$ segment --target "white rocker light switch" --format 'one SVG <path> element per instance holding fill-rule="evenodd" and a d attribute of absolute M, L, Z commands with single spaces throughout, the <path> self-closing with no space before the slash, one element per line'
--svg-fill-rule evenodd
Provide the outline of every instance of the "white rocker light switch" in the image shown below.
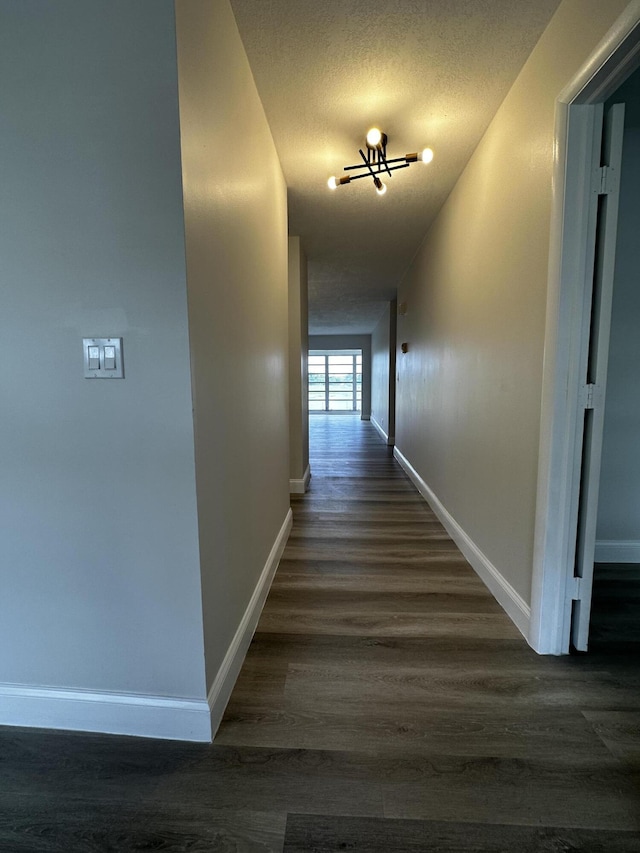
<path fill-rule="evenodd" d="M 116 361 L 115 346 L 111 345 L 105 345 L 104 350 L 104 370 L 115 370 L 116 366 Z"/>
<path fill-rule="evenodd" d="M 83 338 L 84 358 L 84 378 L 124 378 L 122 338 Z"/>
<path fill-rule="evenodd" d="M 92 345 L 88 347 L 88 366 L 90 370 L 98 370 L 100 366 L 99 347 Z"/>

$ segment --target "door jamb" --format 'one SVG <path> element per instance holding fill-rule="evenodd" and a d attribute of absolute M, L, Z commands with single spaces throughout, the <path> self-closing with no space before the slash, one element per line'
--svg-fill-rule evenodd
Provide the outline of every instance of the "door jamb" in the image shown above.
<path fill-rule="evenodd" d="M 589 252 L 593 250 L 588 237 L 587 195 L 591 192 L 591 153 L 594 137 L 595 105 L 604 102 L 638 64 L 640 56 L 640 0 L 633 0 L 586 62 L 557 98 L 556 109 L 550 245 L 545 336 L 532 590 L 529 644 L 540 654 L 563 654 L 569 651 L 571 603 L 569 584 L 573 577 L 577 519 L 575 498 L 580 476 L 580 458 L 576 456 L 576 432 L 579 416 L 578 377 L 585 313 L 591 307 L 584 304 L 585 276 Z"/>

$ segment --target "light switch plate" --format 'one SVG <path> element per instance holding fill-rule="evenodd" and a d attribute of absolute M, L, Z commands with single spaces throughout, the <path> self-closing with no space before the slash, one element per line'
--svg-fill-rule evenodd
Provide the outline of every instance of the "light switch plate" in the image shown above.
<path fill-rule="evenodd" d="M 124 378 L 122 338 L 83 338 L 84 368 L 84 378 L 104 378 L 109 379 Z M 99 359 L 99 366 L 95 368 L 94 348 L 98 347 Z M 109 357 L 105 360 L 105 347 L 108 347 L 107 353 Z M 110 357 L 115 354 L 115 358 Z"/>

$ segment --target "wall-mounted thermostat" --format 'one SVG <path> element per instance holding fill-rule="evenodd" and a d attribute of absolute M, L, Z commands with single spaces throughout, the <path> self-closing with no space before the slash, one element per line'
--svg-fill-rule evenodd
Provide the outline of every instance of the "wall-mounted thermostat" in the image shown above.
<path fill-rule="evenodd" d="M 84 360 L 84 378 L 124 378 L 122 338 L 83 338 Z"/>

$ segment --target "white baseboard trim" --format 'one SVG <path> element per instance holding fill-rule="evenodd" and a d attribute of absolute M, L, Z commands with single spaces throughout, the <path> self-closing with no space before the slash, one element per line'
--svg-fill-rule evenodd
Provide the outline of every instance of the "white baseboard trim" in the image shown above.
<path fill-rule="evenodd" d="M 473 541 L 443 505 L 430 488 L 399 450 L 395 446 L 394 456 L 410 478 L 420 493 L 428 503 L 464 556 L 526 639 L 529 637 L 530 607 Z"/>
<path fill-rule="evenodd" d="M 384 429 L 375 418 L 372 414 L 370 420 L 376 430 L 380 435 L 388 446 L 393 446 L 395 442 L 393 436 L 389 436 L 384 430 Z"/>
<path fill-rule="evenodd" d="M 289 484 L 290 484 L 289 493 L 292 494 L 303 494 L 307 491 L 311 477 L 310 465 L 307 466 L 302 479 L 290 479 Z"/>
<path fill-rule="evenodd" d="M 12 684 L 0 684 L 0 725 L 43 728 L 126 735 L 150 738 L 210 742 L 220 722 L 252 637 L 292 525 L 292 514 L 289 510 L 239 627 L 206 699 L 190 699 L 132 694 L 104 693 L 87 690 L 34 687 Z"/>
<path fill-rule="evenodd" d="M 206 699 L 182 699 L 132 694 L 101 693 L 93 691 L 30 687 L 20 685 L 0 684 L 0 724 L 18 726 L 130 735 L 143 737 L 207 742 L 211 740 L 211 719 L 209 706 Z"/>
<path fill-rule="evenodd" d="M 634 540 L 597 540 L 595 550 L 595 561 L 605 563 L 640 563 L 640 541 Z"/>
<path fill-rule="evenodd" d="M 292 512 L 290 508 L 273 546 L 243 617 L 210 689 L 207 700 L 211 715 L 211 737 L 215 736 L 252 639 L 272 582 L 292 527 Z"/>

